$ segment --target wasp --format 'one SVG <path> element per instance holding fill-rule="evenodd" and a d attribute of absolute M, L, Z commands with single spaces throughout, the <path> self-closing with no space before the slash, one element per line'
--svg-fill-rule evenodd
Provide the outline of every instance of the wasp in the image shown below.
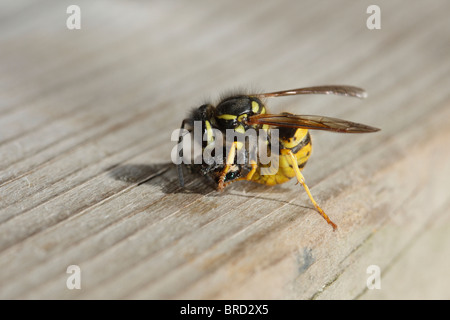
<path fill-rule="evenodd" d="M 236 140 L 226 141 L 221 140 L 221 147 L 215 149 L 218 154 L 222 147 L 225 152 L 211 160 L 189 165 L 201 174 L 210 178 L 214 181 L 218 190 L 222 190 L 232 182 L 241 181 L 251 181 L 271 186 L 284 183 L 295 177 L 298 182 L 304 189 L 315 208 L 335 231 L 337 226 L 316 202 L 301 172 L 305 166 L 311 154 L 312 146 L 310 130 L 321 130 L 344 133 L 367 133 L 381 130 L 367 125 L 330 117 L 314 115 L 297 115 L 285 112 L 278 114 L 270 114 L 264 102 L 267 98 L 308 94 L 331 94 L 350 97 L 363 98 L 367 96 L 365 90 L 354 86 L 338 85 L 326 85 L 255 94 L 235 94 L 224 98 L 215 106 L 209 103 L 204 104 L 193 110 L 188 118 L 182 121 L 178 145 L 181 146 L 184 135 L 192 132 L 195 123 L 199 124 L 202 139 L 201 144 L 202 150 L 210 149 L 220 140 L 214 132 L 224 133 L 230 131 L 237 134 L 245 134 L 251 130 L 256 130 L 258 137 L 264 135 L 263 143 L 258 143 L 257 148 L 266 148 L 277 164 L 275 171 L 266 163 L 262 163 L 259 156 L 251 156 L 251 150 L 247 150 L 248 144 Z M 177 166 L 180 185 L 185 186 L 181 161 Z M 237 153 L 244 150 L 241 161 L 237 161 Z M 178 152 L 179 158 L 183 159 L 183 149 L 179 147 Z M 275 141 L 278 146 L 274 149 Z M 274 135 L 277 139 L 273 140 Z"/>

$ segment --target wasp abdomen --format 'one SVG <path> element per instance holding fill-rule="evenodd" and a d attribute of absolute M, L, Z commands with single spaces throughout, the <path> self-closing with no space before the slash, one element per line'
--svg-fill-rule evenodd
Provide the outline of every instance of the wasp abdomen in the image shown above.
<path fill-rule="evenodd" d="M 278 130 L 279 136 L 279 153 L 278 157 L 274 157 L 272 161 L 277 161 L 278 163 L 273 164 L 261 165 L 256 171 L 252 178 L 252 181 L 268 185 L 273 185 L 285 183 L 296 176 L 294 169 L 286 152 L 291 151 L 297 159 L 297 164 L 300 170 L 305 166 L 312 150 L 311 138 L 308 129 L 284 128 L 274 128 L 270 131 Z"/>

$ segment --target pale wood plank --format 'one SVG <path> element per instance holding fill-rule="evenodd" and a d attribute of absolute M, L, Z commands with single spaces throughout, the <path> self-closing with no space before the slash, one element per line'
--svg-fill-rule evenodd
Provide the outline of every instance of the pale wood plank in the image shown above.
<path fill-rule="evenodd" d="M 370 3 L 340 0 L 335 2 L 292 1 L 276 2 L 171 2 L 131 3 L 104 1 L 80 3 L 83 16 L 81 31 L 68 31 L 65 27 L 65 3 L 43 2 L 38 7 L 31 1 L 5 6 L 0 11 L 17 15 L 1 21 L 0 102 L 0 296 L 4 298 L 224 298 L 269 299 L 448 298 L 448 290 L 435 276 L 447 268 L 449 222 L 444 213 L 448 213 L 449 139 L 449 58 L 447 2 L 382 2 L 382 30 L 370 31 L 365 27 L 366 9 Z M 314 154 L 303 172 L 314 195 L 340 228 L 334 233 L 313 209 L 303 191 L 293 182 L 273 188 L 246 183 L 236 184 L 219 194 L 199 177 L 188 175 L 186 189 L 179 188 L 175 168 L 170 162 L 171 136 L 189 109 L 208 100 L 215 102 L 223 91 L 242 87 L 249 90 L 275 90 L 329 83 L 354 84 L 368 89 L 370 97 L 363 101 L 332 96 L 269 99 L 271 110 L 334 116 L 382 127 L 382 132 L 371 135 L 343 135 L 313 132 Z M 72 263 L 82 267 L 82 290 L 66 290 L 66 267 Z M 367 267 L 374 263 L 382 269 L 382 291 L 366 290 Z M 415 258 L 436 260 L 436 265 L 411 263 Z M 417 283 L 407 281 L 407 275 L 420 275 Z M 416 288 L 425 288 L 421 294 L 414 294 Z"/>

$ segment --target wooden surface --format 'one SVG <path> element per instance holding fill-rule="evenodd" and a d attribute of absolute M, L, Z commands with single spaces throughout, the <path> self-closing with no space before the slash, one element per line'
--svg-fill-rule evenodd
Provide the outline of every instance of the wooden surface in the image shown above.
<path fill-rule="evenodd" d="M 86 299 L 90 298 L 297 299 L 337 299 L 450 298 L 449 148 L 450 132 L 450 38 L 450 1 L 76 1 L 81 9 L 81 30 L 68 30 L 66 25 L 68 1 L 1 1 L 0 10 L 0 298 L 43 298 Z M 350 84 L 365 88 L 370 96 L 364 100 L 326 96 L 308 96 L 270 99 L 270 111 L 328 115 L 380 127 L 382 132 L 356 136 L 313 131 L 313 154 L 303 173 L 318 202 L 340 227 L 335 233 L 314 210 L 304 191 L 294 181 L 272 188 L 244 182 L 235 184 L 219 194 L 199 176 L 186 175 L 187 187 L 181 190 L 169 155 L 175 144 L 169 138 L 189 110 L 210 99 L 215 103 L 223 92 L 239 88 L 271 91 L 323 84 Z M 366 8 L 373 3 L 381 7 L 381 30 L 368 30 Z M 68 265 L 81 267 L 81 289 L 70 290 L 66 287 Z M 381 270 L 381 289 L 367 289 L 368 267 L 375 265 Z"/>

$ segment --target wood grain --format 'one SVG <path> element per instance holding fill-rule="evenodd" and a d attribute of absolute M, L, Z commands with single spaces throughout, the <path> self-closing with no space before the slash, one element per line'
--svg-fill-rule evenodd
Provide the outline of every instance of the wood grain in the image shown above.
<path fill-rule="evenodd" d="M 446 272 L 450 269 L 449 168 L 450 150 L 450 82 L 449 1 L 376 1 L 381 9 L 381 30 L 369 30 L 366 26 L 368 1 L 148 1 L 78 1 L 81 11 L 81 30 L 68 30 L 66 25 L 68 1 L 17 1 L 0 4 L 0 298 L 9 299 L 345 299 L 450 298 Z M 208 101 L 216 103 L 223 92 L 240 89 L 265 92 L 323 84 L 347 84 L 365 88 L 369 95 L 366 100 L 328 96 L 282 97 L 268 100 L 270 111 L 337 117 L 382 128 L 380 133 L 353 135 L 313 132 L 313 154 L 303 173 L 316 200 L 339 227 L 335 233 L 314 210 L 303 190 L 293 181 L 273 188 L 245 182 L 232 185 L 219 194 L 204 179 L 188 173 L 185 188 L 180 188 L 170 153 L 175 144 L 170 137 L 190 109 Z M 78 265 L 81 270 L 81 290 L 66 288 L 68 265 Z M 373 264 L 381 269 L 381 289 L 367 289 L 367 268 Z"/>

